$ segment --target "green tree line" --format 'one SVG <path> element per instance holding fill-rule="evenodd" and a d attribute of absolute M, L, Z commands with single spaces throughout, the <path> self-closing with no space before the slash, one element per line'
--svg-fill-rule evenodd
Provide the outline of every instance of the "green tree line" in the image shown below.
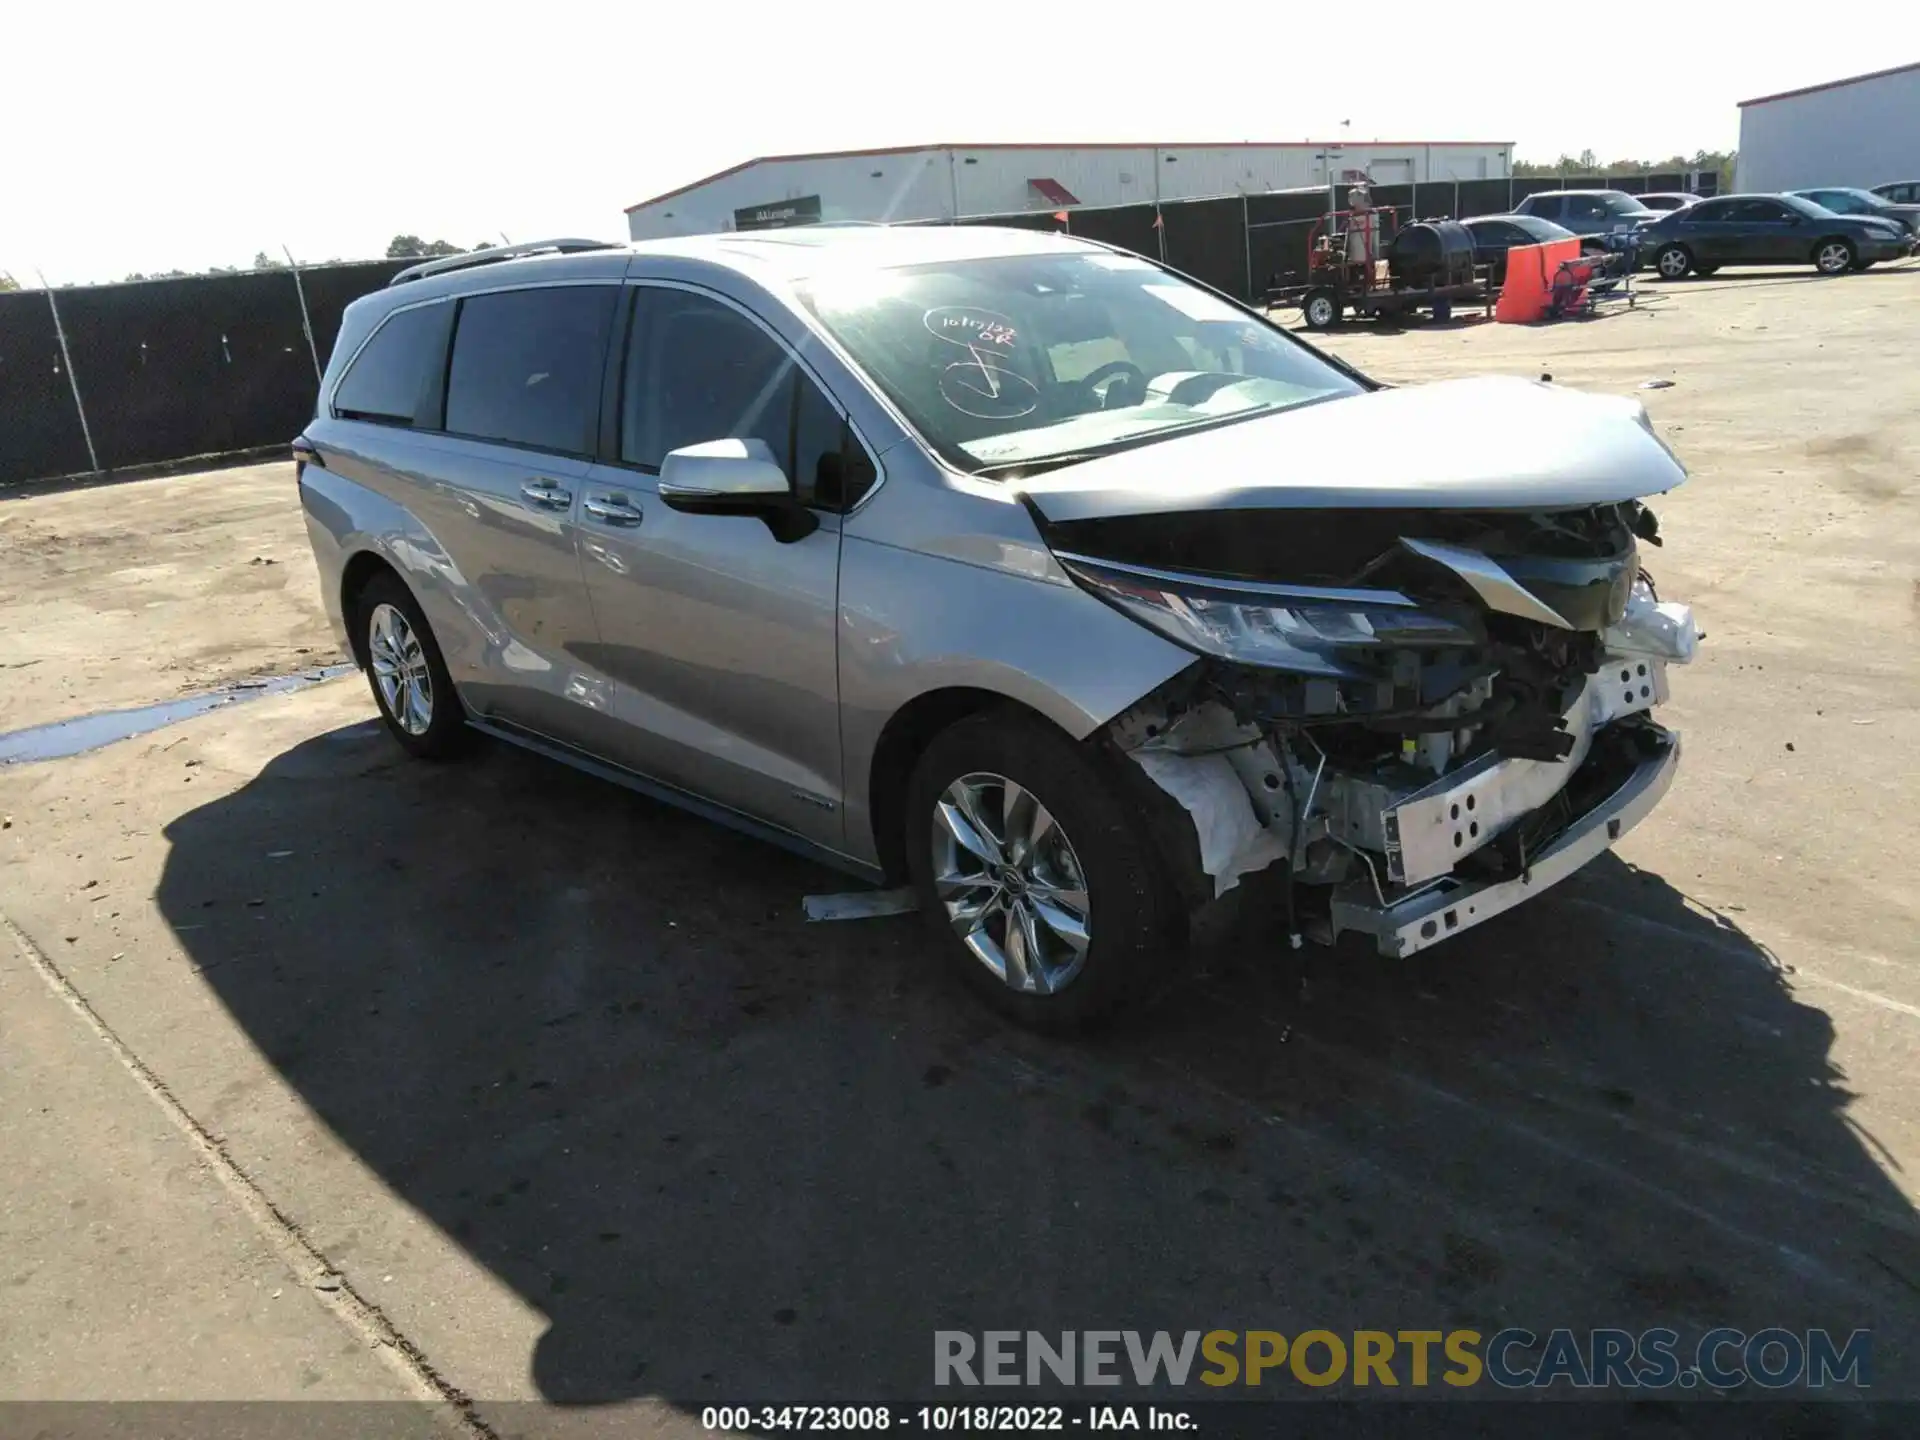
<path fill-rule="evenodd" d="M 1658 161 L 1623 159 L 1602 163 L 1593 149 L 1585 149 L 1577 155 L 1562 154 L 1554 162 L 1514 161 L 1513 173 L 1516 178 L 1546 178 L 1578 176 L 1621 175 L 1705 171 L 1718 174 L 1720 191 L 1731 189 L 1737 152 L 1698 150 L 1690 156 L 1676 154 Z"/>

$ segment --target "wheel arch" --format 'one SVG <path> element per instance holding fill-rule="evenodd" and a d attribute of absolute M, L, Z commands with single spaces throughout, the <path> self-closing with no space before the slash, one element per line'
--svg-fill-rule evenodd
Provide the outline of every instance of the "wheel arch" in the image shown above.
<path fill-rule="evenodd" d="M 1189 908 L 1197 908 L 1212 896 L 1212 881 L 1201 868 L 1198 838 L 1190 814 L 1114 748 L 1105 725 L 1078 737 L 1040 709 L 1000 692 L 957 685 L 926 691 L 899 709 L 883 728 L 869 768 L 867 809 L 880 866 L 890 884 L 905 883 L 907 876 L 905 813 L 909 783 L 917 761 L 936 737 L 966 718 L 996 710 L 1044 725 L 1080 746 L 1096 748 L 1110 765 L 1114 783 L 1140 818 L 1144 832 L 1161 857 L 1178 893 Z"/>
<path fill-rule="evenodd" d="M 390 574 L 404 586 L 405 579 L 387 558 L 376 550 L 362 549 L 352 554 L 343 566 L 339 586 L 341 611 L 348 637 L 351 655 L 356 665 L 364 670 L 367 664 L 366 639 L 358 622 L 358 603 L 368 584 L 380 573 Z"/>
<path fill-rule="evenodd" d="M 900 707 L 885 723 L 874 746 L 867 777 L 868 812 L 875 851 L 890 883 L 903 883 L 907 874 L 904 825 L 908 781 L 918 760 L 935 737 L 960 721 L 997 708 L 1019 713 L 1074 738 L 1041 710 L 1003 693 L 974 686 L 950 685 L 923 692 Z"/>
<path fill-rule="evenodd" d="M 1845 246 L 1851 255 L 1857 258 L 1859 247 L 1852 237 L 1838 233 L 1829 233 L 1818 238 L 1811 247 L 1808 253 L 1809 262 L 1817 266 L 1820 254 L 1825 247 L 1836 243 Z"/>

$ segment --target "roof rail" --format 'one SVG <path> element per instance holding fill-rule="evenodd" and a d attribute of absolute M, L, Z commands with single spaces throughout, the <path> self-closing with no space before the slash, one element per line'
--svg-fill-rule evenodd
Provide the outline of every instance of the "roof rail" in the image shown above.
<path fill-rule="evenodd" d="M 388 283 L 390 287 L 434 275 L 536 254 L 569 254 L 625 248 L 617 243 L 577 238 L 559 238 L 501 246 L 438 258 L 407 267 L 393 276 Z"/>

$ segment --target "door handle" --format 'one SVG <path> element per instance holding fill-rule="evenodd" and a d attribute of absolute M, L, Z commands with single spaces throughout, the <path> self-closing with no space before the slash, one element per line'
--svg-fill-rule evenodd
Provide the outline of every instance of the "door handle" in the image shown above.
<path fill-rule="evenodd" d="M 623 495 L 593 496 L 584 501 L 583 508 L 589 517 L 611 526 L 628 527 L 640 524 L 644 517 L 641 511 L 627 502 Z"/>
<path fill-rule="evenodd" d="M 533 480 L 522 485 L 520 492 L 525 499 L 537 506 L 548 509 L 566 509 L 571 505 L 572 493 L 560 487 L 552 480 Z"/>

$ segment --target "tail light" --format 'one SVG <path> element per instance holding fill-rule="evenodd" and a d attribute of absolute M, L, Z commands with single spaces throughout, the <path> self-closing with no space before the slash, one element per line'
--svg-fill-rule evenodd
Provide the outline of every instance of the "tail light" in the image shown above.
<path fill-rule="evenodd" d="M 303 435 L 293 440 L 291 444 L 291 453 L 296 465 L 296 482 L 308 464 L 325 469 L 324 462 L 320 453 L 312 441 Z"/>

